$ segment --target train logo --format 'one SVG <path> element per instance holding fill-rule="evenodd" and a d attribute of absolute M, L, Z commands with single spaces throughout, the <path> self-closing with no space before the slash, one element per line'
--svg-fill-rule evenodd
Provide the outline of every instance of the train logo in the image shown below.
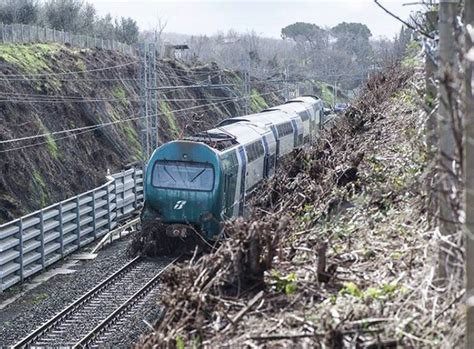
<path fill-rule="evenodd" d="M 181 201 L 177 201 L 174 207 L 174 210 L 182 210 L 186 204 L 188 202 L 184 200 L 179 200 Z"/>

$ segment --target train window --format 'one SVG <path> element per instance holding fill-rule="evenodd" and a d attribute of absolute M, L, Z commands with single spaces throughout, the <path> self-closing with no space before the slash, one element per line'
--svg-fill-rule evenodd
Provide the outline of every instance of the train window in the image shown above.
<path fill-rule="evenodd" d="M 235 167 L 238 166 L 238 161 L 237 156 L 235 150 L 233 150 L 233 151 L 225 153 L 222 157 L 221 162 L 222 160 L 222 164 L 224 171 L 229 171 Z"/>
<path fill-rule="evenodd" d="M 301 118 L 302 121 L 305 122 L 309 120 L 310 116 L 309 112 L 306 110 L 304 111 L 299 114 Z"/>
<path fill-rule="evenodd" d="M 264 148 L 261 141 L 259 141 L 255 143 L 256 150 L 258 155 L 258 157 L 260 157 L 264 155 Z"/>
<path fill-rule="evenodd" d="M 245 147 L 248 159 L 248 162 L 252 162 L 261 157 L 264 155 L 264 149 L 262 144 L 261 141 L 258 141 L 248 145 Z"/>
<path fill-rule="evenodd" d="M 154 166 L 152 174 L 152 184 L 154 187 L 168 189 L 192 190 L 201 191 L 212 191 L 214 184 L 214 169 L 211 164 L 194 162 L 172 161 L 157 161 Z"/>
<path fill-rule="evenodd" d="M 290 121 L 287 123 L 281 124 L 277 126 L 279 137 L 283 137 L 292 133 L 293 131 L 293 129 Z"/>

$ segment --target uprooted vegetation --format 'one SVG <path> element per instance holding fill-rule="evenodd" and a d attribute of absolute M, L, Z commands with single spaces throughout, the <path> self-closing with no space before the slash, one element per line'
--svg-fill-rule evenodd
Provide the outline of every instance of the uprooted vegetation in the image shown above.
<path fill-rule="evenodd" d="M 161 300 L 165 310 L 153 333 L 143 338 L 137 346 L 147 348 L 155 345 L 177 347 L 261 345 L 271 346 L 356 347 L 374 348 L 391 347 L 455 346 L 462 343 L 462 315 L 458 304 L 460 293 L 438 289 L 431 284 L 436 238 L 434 232 L 430 231 L 422 182 L 427 160 L 422 138 L 422 113 L 416 103 L 417 97 L 412 86 L 420 77 L 412 71 L 394 68 L 370 80 L 357 103 L 328 130 L 322 133 L 316 145 L 310 149 L 296 153 L 265 186 L 254 200 L 253 218 L 247 220 L 239 219 L 227 223 L 225 231 L 228 238 L 212 253 L 173 268 L 162 277 L 166 289 Z"/>
<path fill-rule="evenodd" d="M 139 58 L 108 51 L 81 49 L 53 44 L 37 44 L 27 45 L 5 44 L 0 47 L 0 141 L 46 134 L 46 137 L 34 138 L 0 145 L 0 223 L 16 218 L 24 214 L 93 188 L 104 182 L 107 171 L 116 172 L 131 164 L 142 161 L 141 137 L 142 117 L 139 103 L 140 99 Z M 210 83 L 235 84 L 235 89 L 172 89 L 159 92 L 159 104 L 157 108 L 160 140 L 164 142 L 210 128 L 222 119 L 243 113 L 242 102 L 238 99 L 242 84 L 241 74 L 221 69 L 216 64 L 190 65 L 172 60 L 158 60 L 157 64 L 158 86 L 177 86 Z M 255 80 L 257 102 L 261 105 L 274 105 L 281 102 L 281 95 L 274 87 Z M 56 135 L 48 134 L 52 132 L 83 128 L 87 129 Z M 90 126 L 104 125 L 96 128 Z"/>

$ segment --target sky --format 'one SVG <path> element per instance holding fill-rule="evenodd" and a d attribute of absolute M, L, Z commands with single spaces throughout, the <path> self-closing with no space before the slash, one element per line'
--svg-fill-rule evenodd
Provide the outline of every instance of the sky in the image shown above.
<path fill-rule="evenodd" d="M 237 1 L 231 0 L 122 0 L 87 0 L 95 5 L 99 15 L 104 15 L 108 13 L 115 17 L 131 17 L 136 20 L 141 29 L 153 29 L 160 20 L 167 23 L 165 32 L 197 35 L 201 34 L 212 35 L 219 31 L 226 32 L 231 29 L 241 32 L 254 31 L 261 36 L 279 38 L 282 28 L 295 22 L 305 22 L 314 23 L 320 26 L 334 26 L 342 22 L 358 22 L 366 24 L 372 32 L 374 37 L 383 37 L 392 38 L 400 29 L 401 23 L 391 17 L 384 12 L 371 0 L 307 0 L 303 1 L 279 0 L 259 0 L 255 1 L 245 0 Z M 402 18 L 407 18 L 411 11 L 417 11 L 417 6 L 403 4 L 415 1 L 385 0 L 379 0 L 382 4 Z"/>

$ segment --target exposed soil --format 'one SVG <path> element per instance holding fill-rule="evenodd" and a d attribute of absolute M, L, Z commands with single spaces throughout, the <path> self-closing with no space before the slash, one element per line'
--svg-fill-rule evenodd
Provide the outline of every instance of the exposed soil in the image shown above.
<path fill-rule="evenodd" d="M 427 158 L 422 139 L 422 114 L 413 85 L 421 81 L 421 74 L 395 68 L 371 79 L 358 102 L 323 135 L 312 149 L 297 152 L 255 199 L 254 217 L 247 221 L 240 219 L 228 223 L 226 230 L 228 237 L 216 251 L 200 259 L 170 270 L 163 278 L 167 296 L 159 299 L 166 307 L 165 317 L 155 326 L 155 332 L 141 339 L 137 347 L 165 347 L 218 346 L 359 348 L 432 347 L 460 347 L 463 338 L 461 298 L 462 280 L 452 284 L 455 290 L 440 289 L 433 286 L 433 260 L 436 254 L 436 235 L 430 229 L 423 181 Z"/>
<path fill-rule="evenodd" d="M 141 134 L 139 99 L 139 64 L 137 57 L 132 57 L 109 51 L 78 49 L 47 44 L 30 45 L 0 45 L 0 141 L 112 122 L 115 124 L 81 132 L 69 133 L 9 143 L 0 144 L 0 224 L 27 213 L 95 187 L 104 182 L 107 170 L 114 172 L 141 160 L 142 154 L 140 142 Z M 236 84 L 236 89 L 183 89 L 160 91 L 158 104 L 160 138 L 163 142 L 209 128 L 223 118 L 242 114 L 243 100 L 232 101 L 239 93 L 242 81 L 239 73 L 222 70 L 214 64 L 191 66 L 172 60 L 158 60 L 157 64 L 158 86 L 177 86 L 197 84 L 203 82 Z M 281 96 L 273 87 L 255 81 L 255 90 L 249 103 L 253 111 L 279 103 Z M 177 111 L 185 108 L 192 108 L 187 111 Z"/>

